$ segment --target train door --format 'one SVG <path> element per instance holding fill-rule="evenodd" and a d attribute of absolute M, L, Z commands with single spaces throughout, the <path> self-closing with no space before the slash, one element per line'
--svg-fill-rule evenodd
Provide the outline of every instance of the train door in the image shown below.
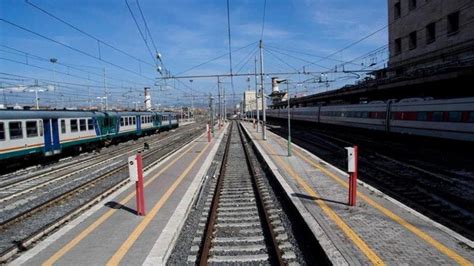
<path fill-rule="evenodd" d="M 389 100 L 387 103 L 386 113 L 385 124 L 385 130 L 386 132 L 390 132 L 391 113 L 392 101 L 393 100 Z"/>
<path fill-rule="evenodd" d="M 138 115 L 136 117 L 136 127 L 137 133 L 135 134 L 140 135 L 141 135 L 142 132 L 141 127 L 141 117 L 142 116 Z"/>
<path fill-rule="evenodd" d="M 44 135 L 44 154 L 47 156 L 60 153 L 61 150 L 60 145 L 59 134 L 58 123 L 58 119 L 43 119 Z"/>
<path fill-rule="evenodd" d="M 52 119 L 51 118 L 52 134 L 52 144 L 53 154 L 59 154 L 61 151 L 60 141 L 59 134 L 59 126 L 58 119 L 56 118 Z"/>
<path fill-rule="evenodd" d="M 168 115 L 169 128 L 172 128 L 172 123 L 171 114 Z"/>

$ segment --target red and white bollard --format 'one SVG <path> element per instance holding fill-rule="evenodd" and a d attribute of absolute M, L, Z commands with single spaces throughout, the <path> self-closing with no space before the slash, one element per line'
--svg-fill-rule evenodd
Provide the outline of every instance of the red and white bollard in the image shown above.
<path fill-rule="evenodd" d="M 207 124 L 206 125 L 206 129 L 208 138 L 208 142 L 211 142 L 211 134 L 210 127 L 209 123 Z"/>
<path fill-rule="evenodd" d="M 348 162 L 349 184 L 349 188 L 348 205 L 351 206 L 355 206 L 356 204 L 357 192 L 357 188 L 358 166 L 358 146 L 353 146 L 355 147 L 346 147 L 346 148 L 348 152 Z"/>
<path fill-rule="evenodd" d="M 136 195 L 137 215 L 142 216 L 146 215 L 145 207 L 144 192 L 144 186 L 143 169 L 142 156 L 140 152 L 133 156 L 128 157 L 129 173 L 131 182 L 135 181 L 136 187 Z"/>

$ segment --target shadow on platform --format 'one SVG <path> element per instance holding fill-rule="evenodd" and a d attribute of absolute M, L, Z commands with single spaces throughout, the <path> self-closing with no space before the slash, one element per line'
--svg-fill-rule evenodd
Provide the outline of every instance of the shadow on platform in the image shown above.
<path fill-rule="evenodd" d="M 339 204 L 343 205 L 348 206 L 348 204 L 344 202 L 337 201 L 323 198 L 310 196 L 308 195 L 297 193 L 292 193 L 291 196 L 292 196 L 304 199 L 311 200 L 319 200 L 327 202 L 336 203 L 334 204 Z"/>
<path fill-rule="evenodd" d="M 109 202 L 105 203 L 105 207 L 106 206 L 113 209 L 121 209 L 131 213 L 135 215 L 137 215 L 137 211 L 126 206 L 121 204 L 114 201 Z"/>

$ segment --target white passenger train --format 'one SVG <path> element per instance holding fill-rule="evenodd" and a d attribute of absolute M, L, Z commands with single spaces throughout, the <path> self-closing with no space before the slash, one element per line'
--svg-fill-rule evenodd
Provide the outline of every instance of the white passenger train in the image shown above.
<path fill-rule="evenodd" d="M 474 141 L 474 98 L 457 98 L 459 99 L 437 100 L 408 99 L 397 102 L 389 101 L 385 103 L 379 102 L 363 104 L 304 107 L 299 108 L 291 107 L 291 118 L 297 120 L 361 128 L 397 133 L 418 135 L 438 138 L 468 141 Z M 271 109 L 266 112 L 268 117 L 287 119 L 287 108 L 281 109 Z"/>

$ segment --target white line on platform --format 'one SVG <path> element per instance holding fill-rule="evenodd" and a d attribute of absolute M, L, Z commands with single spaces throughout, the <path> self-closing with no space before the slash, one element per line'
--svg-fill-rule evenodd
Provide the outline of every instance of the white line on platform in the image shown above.
<path fill-rule="evenodd" d="M 28 261 L 51 245 L 53 243 L 84 221 L 93 214 L 98 211 L 104 206 L 101 202 L 108 202 L 112 200 L 123 192 L 129 188 L 134 185 L 131 181 L 121 188 L 111 194 L 102 200 L 94 206 L 69 223 L 64 226 L 56 232 L 51 235 L 23 254 L 10 263 L 9 265 L 20 265 L 24 264 Z M 205 132 L 191 141 L 187 144 L 176 151 L 169 155 L 164 159 L 160 162 L 151 168 L 144 172 L 144 175 L 147 176 L 168 161 L 175 155 L 180 153 L 188 147 L 194 142 L 205 135 Z"/>
<path fill-rule="evenodd" d="M 181 230 L 185 223 L 187 215 L 190 211 L 191 207 L 197 198 L 198 191 L 206 172 L 209 168 L 220 145 L 228 125 L 226 124 L 208 156 L 195 176 L 191 184 L 185 193 L 179 204 L 155 243 L 144 262 L 143 265 L 165 265 L 175 245 Z"/>

